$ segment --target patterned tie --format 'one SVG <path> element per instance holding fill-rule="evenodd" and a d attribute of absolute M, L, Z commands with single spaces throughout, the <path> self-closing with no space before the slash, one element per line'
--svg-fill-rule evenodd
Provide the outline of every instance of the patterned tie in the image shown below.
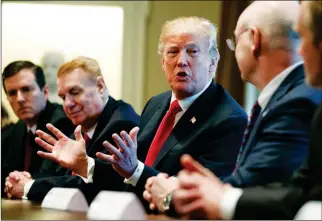
<path fill-rule="evenodd" d="M 31 165 L 31 160 L 33 149 L 32 143 L 34 136 L 32 132 L 32 131 L 29 130 L 26 136 L 25 143 L 25 150 L 24 167 L 24 171 L 29 171 L 30 163 Z"/>
<path fill-rule="evenodd" d="M 261 108 L 257 100 L 256 102 L 252 108 L 251 110 L 251 114 L 249 117 L 248 123 L 244 132 L 244 133 L 241 146 L 239 152 L 236 165 L 235 166 L 235 171 L 236 169 L 238 164 L 243 150 L 245 147 L 251 131 L 258 117 L 260 112 L 261 112 Z"/>
<path fill-rule="evenodd" d="M 161 122 L 154 138 L 149 149 L 145 162 L 146 165 L 151 166 L 152 166 L 157 156 L 161 149 L 161 148 L 172 130 L 174 123 L 176 114 L 182 110 L 177 100 L 176 100 L 172 102 L 168 111 L 164 117 Z"/>

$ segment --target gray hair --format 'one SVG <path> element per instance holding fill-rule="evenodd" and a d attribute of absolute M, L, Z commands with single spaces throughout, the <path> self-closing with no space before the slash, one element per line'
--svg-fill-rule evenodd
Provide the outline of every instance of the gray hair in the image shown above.
<path fill-rule="evenodd" d="M 217 27 L 213 23 L 208 20 L 204 18 L 198 17 L 180 17 L 173 20 L 167 21 L 163 25 L 159 40 L 158 48 L 158 52 L 161 56 L 163 54 L 165 45 L 166 38 L 170 36 L 184 34 L 193 34 L 200 35 L 205 37 L 209 37 L 209 47 L 208 51 L 211 58 L 215 58 L 218 63 L 220 56 L 217 47 L 217 39 L 216 41 L 217 33 Z"/>

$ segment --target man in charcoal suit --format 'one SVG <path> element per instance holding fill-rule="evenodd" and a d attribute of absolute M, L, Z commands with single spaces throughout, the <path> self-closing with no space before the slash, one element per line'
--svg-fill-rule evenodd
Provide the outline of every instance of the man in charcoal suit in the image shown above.
<path fill-rule="evenodd" d="M 61 106 L 55 103 L 51 103 L 48 99 L 48 89 L 43 71 L 41 67 L 30 62 L 30 61 L 13 61 L 5 67 L 2 76 L 3 86 L 9 102 L 14 112 L 19 119 L 17 123 L 13 124 L 10 129 L 2 131 L 1 140 L 2 150 L 2 184 L 4 185 L 10 173 L 17 171 L 23 171 L 27 175 L 35 178 L 40 177 L 44 177 L 59 173 L 56 169 L 58 165 L 46 160 L 37 155 L 37 150 L 43 149 L 34 142 L 35 130 L 40 129 L 49 132 L 45 126 L 48 122 L 61 129 L 65 134 L 70 134 L 75 128 L 70 120 L 66 116 Z M 2 192 L 2 196 L 11 196 L 7 189 L 12 187 L 8 181 L 8 188 L 4 188 Z"/>

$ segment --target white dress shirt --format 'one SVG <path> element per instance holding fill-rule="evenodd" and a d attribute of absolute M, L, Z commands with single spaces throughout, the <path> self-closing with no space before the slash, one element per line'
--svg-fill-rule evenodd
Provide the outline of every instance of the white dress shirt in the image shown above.
<path fill-rule="evenodd" d="M 276 91 L 277 89 L 288 75 L 298 66 L 304 62 L 300 61 L 290 66 L 270 81 L 264 88 L 260 94 L 258 98 L 258 102 L 261 107 L 263 114 L 263 111 L 267 106 L 272 96 Z M 219 210 L 223 219 L 231 220 L 233 218 L 235 211 L 237 203 L 243 192 L 243 190 L 239 188 L 232 188 L 225 193 L 220 203 L 219 201 Z"/>
<path fill-rule="evenodd" d="M 207 83 L 207 84 L 203 89 L 203 90 L 196 94 L 190 97 L 188 97 L 182 100 L 178 100 L 180 106 L 182 110 L 183 111 L 178 112 L 175 117 L 174 127 L 183 115 L 196 99 L 208 88 L 212 81 L 212 80 Z M 144 163 L 138 160 L 138 165 L 135 171 L 132 176 L 128 179 L 125 179 L 124 182 L 131 185 L 136 186 L 137 183 L 144 169 L 145 165 Z M 177 100 L 174 93 L 172 92 L 171 100 L 170 105 L 173 101 Z"/>

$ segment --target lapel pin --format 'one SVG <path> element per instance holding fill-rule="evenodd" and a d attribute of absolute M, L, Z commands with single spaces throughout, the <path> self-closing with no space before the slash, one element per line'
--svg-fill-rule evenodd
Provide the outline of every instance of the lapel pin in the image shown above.
<path fill-rule="evenodd" d="M 192 123 L 193 125 L 196 121 L 196 118 L 194 117 L 190 120 Z"/>

